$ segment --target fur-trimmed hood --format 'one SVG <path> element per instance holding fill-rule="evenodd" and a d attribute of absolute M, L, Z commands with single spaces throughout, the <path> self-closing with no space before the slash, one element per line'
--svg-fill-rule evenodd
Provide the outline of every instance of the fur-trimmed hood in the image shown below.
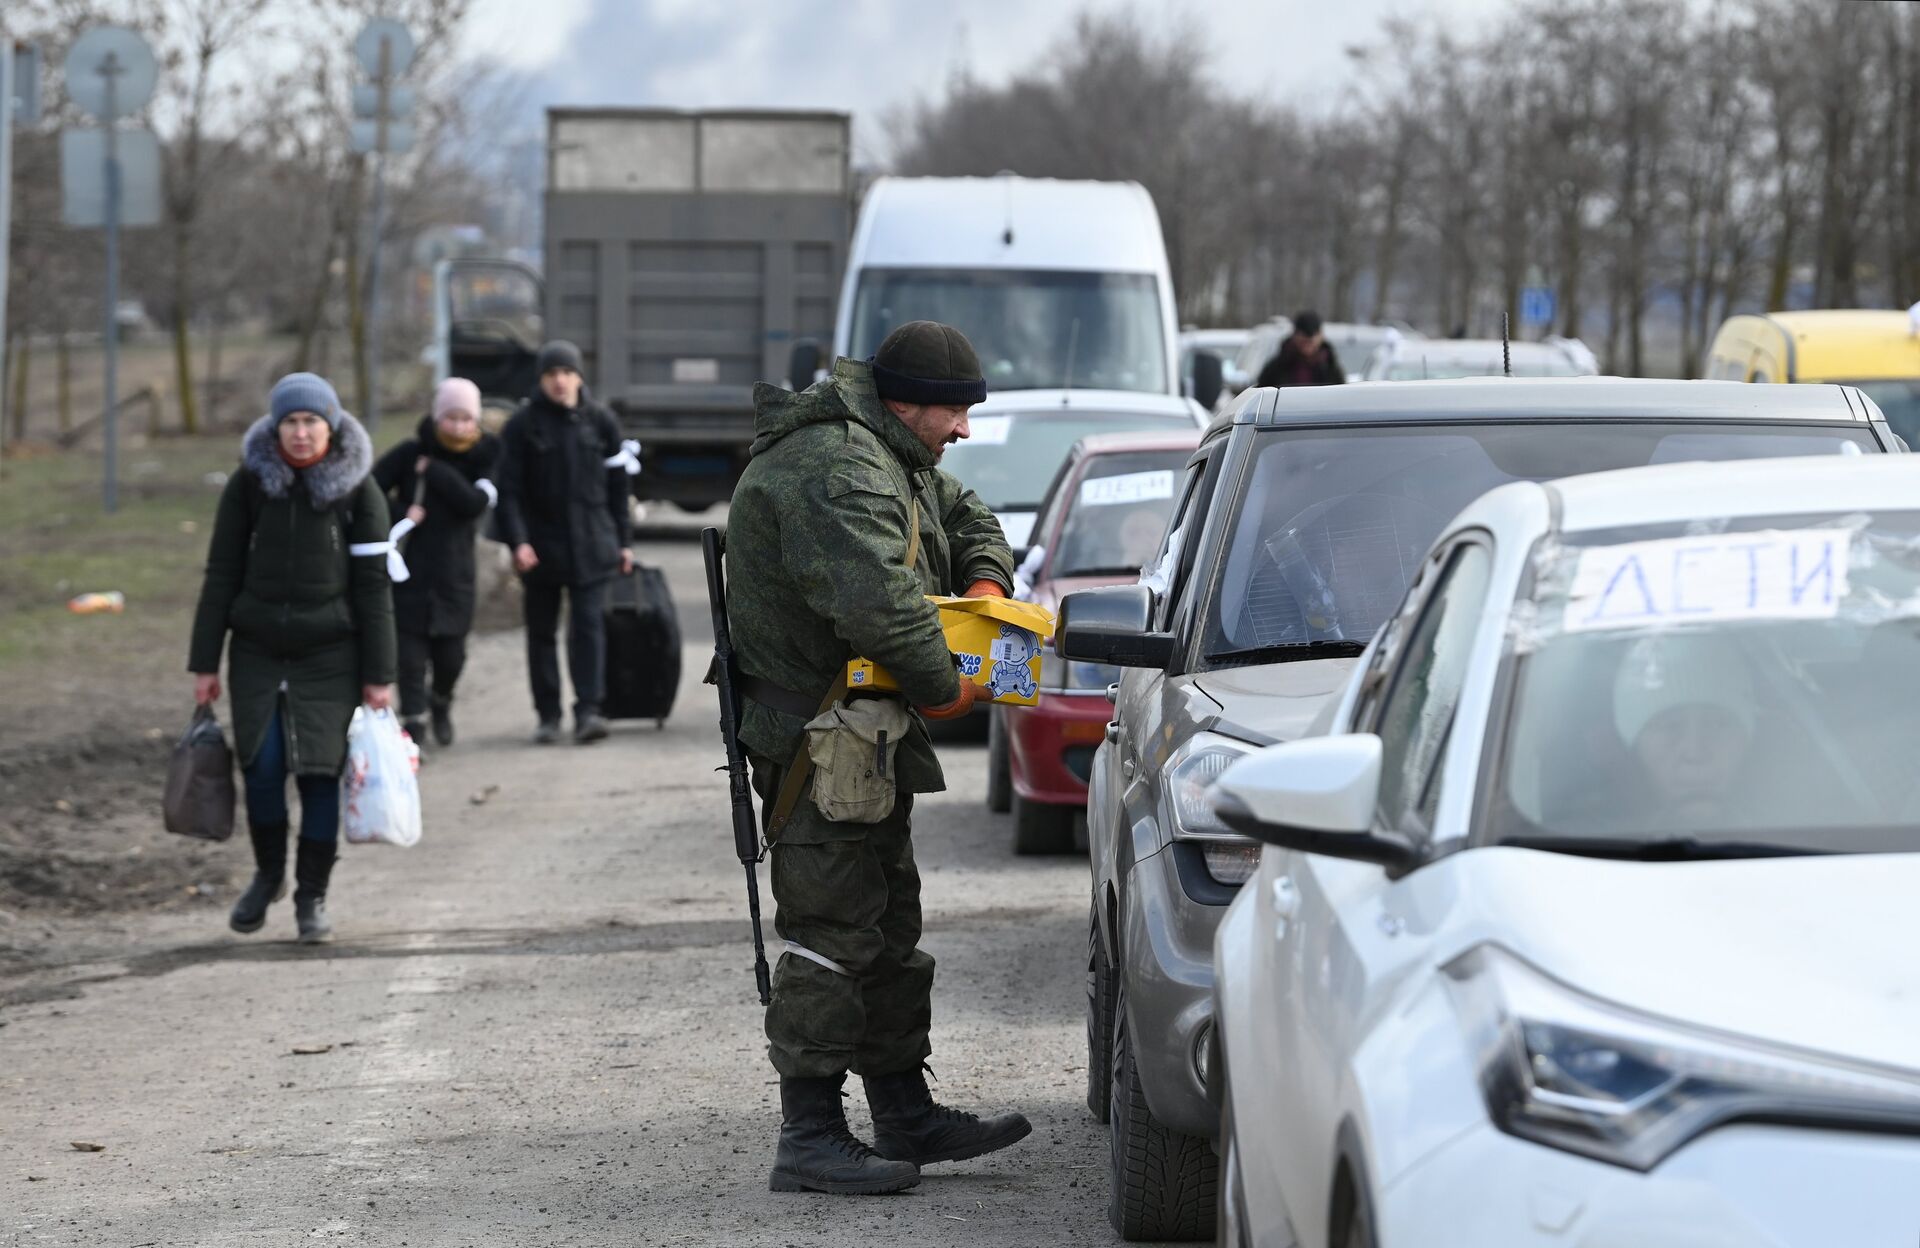
<path fill-rule="evenodd" d="M 350 413 L 342 412 L 338 426 L 333 430 L 328 453 L 317 465 L 297 470 L 287 463 L 280 454 L 274 421 L 270 415 L 259 418 L 242 438 L 242 466 L 254 475 L 269 498 L 278 499 L 287 496 L 297 476 L 303 478 L 313 508 L 324 511 L 351 495 L 367 478 L 373 465 L 373 446 L 367 431 Z"/>

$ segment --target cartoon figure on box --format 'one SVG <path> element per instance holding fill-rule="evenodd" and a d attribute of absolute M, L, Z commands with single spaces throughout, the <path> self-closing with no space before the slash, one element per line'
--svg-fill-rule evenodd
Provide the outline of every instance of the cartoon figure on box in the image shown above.
<path fill-rule="evenodd" d="M 993 647 L 993 666 L 987 686 L 996 697 L 1014 694 L 1023 698 L 1033 698 L 1038 690 L 1031 669 L 1031 660 L 1038 654 L 1039 644 L 1036 634 L 1004 623 L 1000 629 L 1000 637 Z"/>

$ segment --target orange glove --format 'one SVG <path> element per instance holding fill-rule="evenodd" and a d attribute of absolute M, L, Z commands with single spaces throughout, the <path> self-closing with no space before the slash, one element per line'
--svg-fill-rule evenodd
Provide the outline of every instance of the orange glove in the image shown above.
<path fill-rule="evenodd" d="M 960 694 L 954 701 L 942 706 L 920 708 L 922 715 L 931 720 L 949 720 L 962 718 L 972 710 L 977 702 L 990 702 L 994 696 L 991 691 L 971 681 L 962 679 L 960 683 Z"/>
<path fill-rule="evenodd" d="M 1006 598 L 1006 592 L 998 583 L 990 579 L 983 578 L 974 581 L 961 596 L 965 598 Z"/>

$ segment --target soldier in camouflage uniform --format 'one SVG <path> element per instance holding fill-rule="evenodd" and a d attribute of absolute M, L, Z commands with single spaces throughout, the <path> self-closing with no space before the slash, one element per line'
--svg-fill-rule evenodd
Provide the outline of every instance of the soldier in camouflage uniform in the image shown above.
<path fill-rule="evenodd" d="M 853 657 L 869 657 L 894 677 L 911 714 L 893 764 L 892 810 L 876 823 L 830 820 L 804 795 L 770 836 L 777 931 L 785 940 L 766 1020 L 770 1059 L 781 1076 L 783 1125 L 771 1180 L 773 1189 L 877 1194 L 912 1187 L 920 1165 L 979 1156 L 1025 1138 L 1031 1125 L 1018 1113 L 985 1120 L 934 1103 L 925 1081 L 934 959 L 916 946 L 921 932 L 920 885 L 909 832 L 913 794 L 942 791 L 944 779 L 921 718 L 958 718 L 991 695 L 958 675 L 929 594 L 1006 595 L 1012 584 L 1013 558 L 992 511 L 937 465 L 947 445 L 968 435 L 967 409 L 986 395 L 976 354 L 960 331 L 931 322 L 912 322 L 891 333 L 871 362 L 837 359 L 832 376 L 797 394 L 764 383 L 756 388 L 756 441 L 732 502 L 728 527 L 728 613 L 745 696 L 739 732 L 770 814 L 788 768 L 805 757 L 808 724 Z M 849 1069 L 863 1077 L 876 1131 L 873 1149 L 852 1135 L 843 1114 L 841 1088 Z"/>

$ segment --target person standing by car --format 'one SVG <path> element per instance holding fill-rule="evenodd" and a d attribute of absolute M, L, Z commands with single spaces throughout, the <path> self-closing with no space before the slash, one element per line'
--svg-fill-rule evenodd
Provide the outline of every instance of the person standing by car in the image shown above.
<path fill-rule="evenodd" d="M 1302 311 L 1293 318 L 1293 329 L 1276 354 L 1262 369 L 1255 383 L 1257 387 L 1318 386 L 1345 384 L 1346 378 L 1332 345 L 1325 340 L 1322 318 L 1314 311 Z"/>
<path fill-rule="evenodd" d="M 620 426 L 611 411 L 591 398 L 584 383 L 582 355 L 572 343 L 558 340 L 544 345 L 538 356 L 539 386 L 503 428 L 498 525 L 523 584 L 529 675 L 538 722 L 535 743 L 551 744 L 560 738 L 561 688 L 556 639 L 563 595 L 569 608 L 567 659 L 575 697 L 575 741 L 584 744 L 605 739 L 610 731 L 601 710 L 605 678 L 605 611 L 609 579 L 631 572 L 629 485 L 625 467 L 607 462 L 622 453 Z"/>
<path fill-rule="evenodd" d="M 331 385 L 311 373 L 294 373 L 280 380 L 270 393 L 269 410 L 243 437 L 241 466 L 228 480 L 220 499 L 193 628 L 189 660 L 198 704 L 211 704 L 221 696 L 220 659 L 226 649 L 236 752 L 241 761 L 256 874 L 231 911 L 230 926 L 243 934 L 260 930 L 270 904 L 284 894 L 289 822 L 286 779 L 294 776 L 301 804 L 294 896 L 300 941 L 317 944 L 332 935 L 325 904 L 336 853 L 348 726 L 356 707 L 388 708 L 396 663 L 396 636 L 385 551 L 389 516 L 383 492 L 371 478 L 372 444 L 362 425 L 342 409 Z"/>
<path fill-rule="evenodd" d="M 744 696 L 740 732 L 768 811 L 777 930 L 786 941 L 766 1018 L 770 1060 L 781 1077 L 782 1126 L 770 1182 L 774 1191 L 894 1192 L 917 1184 L 920 1164 L 971 1158 L 1013 1144 L 1032 1129 L 1018 1113 L 983 1120 L 936 1104 L 926 1084 L 934 959 L 921 949 L 920 882 L 911 847 L 912 796 L 945 788 L 922 718 L 960 718 L 989 693 L 957 674 L 930 592 L 1005 597 L 1012 585 L 1013 557 L 990 510 L 937 465 L 947 446 L 969 435 L 968 408 L 986 397 L 977 354 L 958 329 L 920 320 L 894 330 L 869 363 L 839 359 L 830 377 L 797 394 L 763 383 L 755 387 L 756 441 L 732 502 L 727 534 L 728 612 Z M 862 1075 L 874 1123 L 875 1149 L 850 1133 L 840 1092 L 849 1071 Z M 846 665 L 853 656 L 873 659 L 897 680 L 899 694 L 847 693 Z M 823 750 L 842 750 L 858 764 L 815 770 Z"/>
<path fill-rule="evenodd" d="M 466 638 L 472 627 L 476 593 L 475 539 L 477 523 L 498 498 L 492 479 L 500 441 L 480 428 L 481 397 L 477 386 L 467 379 L 449 378 L 436 389 L 430 414 L 421 421 L 414 437 L 398 444 L 374 466 L 373 477 L 413 527 L 403 540 L 410 577 L 392 590 L 399 641 L 399 697 L 402 722 L 413 739 L 424 744 L 429 712 L 434 742 L 444 748 L 456 739 L 450 712 L 455 688 L 466 659 Z"/>

